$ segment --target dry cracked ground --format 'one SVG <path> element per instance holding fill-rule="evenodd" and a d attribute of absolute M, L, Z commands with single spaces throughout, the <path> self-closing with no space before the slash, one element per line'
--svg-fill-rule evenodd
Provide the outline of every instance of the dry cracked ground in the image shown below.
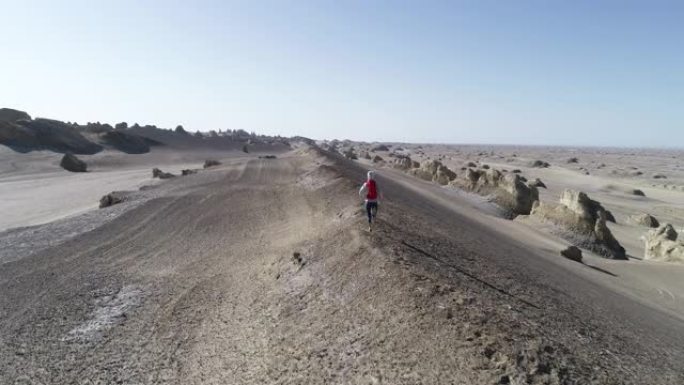
<path fill-rule="evenodd" d="M 658 311 L 538 256 L 521 242 L 504 236 L 451 209 L 454 203 L 428 198 L 418 190 L 380 177 L 386 195 L 375 232 L 367 233 L 357 190 L 365 171 L 357 164 L 314 149 L 296 151 L 275 159 L 235 158 L 215 169 L 166 182 L 142 193 L 124 211 L 116 206 L 98 211 L 103 217 L 119 209 L 117 215 L 61 243 L 44 240 L 68 227 L 83 228 L 93 215 L 0 235 L 5 249 L 0 266 L 0 384 L 554 384 L 684 384 L 684 323 L 680 317 Z M 39 252 L 25 253 L 27 241 L 42 245 Z"/>

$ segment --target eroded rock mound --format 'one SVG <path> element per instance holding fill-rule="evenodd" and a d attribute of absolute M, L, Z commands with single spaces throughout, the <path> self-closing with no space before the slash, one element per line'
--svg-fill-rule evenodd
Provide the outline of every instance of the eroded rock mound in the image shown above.
<path fill-rule="evenodd" d="M 412 169 L 420 166 L 418 162 L 414 161 L 408 156 L 399 154 L 395 154 L 392 161 L 392 166 L 396 168 L 404 171 L 408 171 Z M 379 162 L 383 159 L 376 155 L 376 158 L 380 158 Z M 375 158 L 374 162 L 376 162 Z"/>
<path fill-rule="evenodd" d="M 99 208 L 103 208 L 107 207 L 124 202 L 126 197 L 124 192 L 119 192 L 115 191 L 105 195 L 101 198 L 99 204 Z"/>
<path fill-rule="evenodd" d="M 545 188 L 546 190 L 547 186 L 540 180 L 542 179 L 536 178 L 535 180 L 530 183 L 530 185 L 540 188 Z"/>
<path fill-rule="evenodd" d="M 631 218 L 633 222 L 639 225 L 651 228 L 658 228 L 660 225 L 659 221 L 653 216 L 649 214 L 645 213 L 644 214 L 640 214 L 632 216 Z"/>
<path fill-rule="evenodd" d="M 19 120 L 32 120 L 29 114 L 23 111 L 7 108 L 0 108 L 0 121 L 15 122 Z"/>
<path fill-rule="evenodd" d="M 510 212 L 511 216 L 524 215 L 529 214 L 535 201 L 539 200 L 539 192 L 535 186 L 526 184 L 524 178 L 517 174 L 503 173 L 497 169 L 475 170 L 468 168 L 463 177 L 456 180 L 452 183 L 459 185 L 459 186 L 482 195 L 489 195 L 493 196 L 495 202 Z"/>
<path fill-rule="evenodd" d="M 539 202 L 534 204 L 531 215 L 545 221 L 553 223 L 561 229 L 561 235 L 577 245 L 591 250 L 606 257 L 616 259 L 626 259 L 625 250 L 614 237 L 606 224 L 610 213 L 602 207 L 600 203 L 590 199 L 586 193 L 566 189 L 562 194 L 558 205 L 548 204 Z"/>
<path fill-rule="evenodd" d="M 534 160 L 536 161 L 532 162 L 531 167 L 538 168 L 546 168 L 550 167 L 550 164 L 548 162 L 539 160 Z"/>
<path fill-rule="evenodd" d="M 561 256 L 562 256 L 573 261 L 582 263 L 582 252 L 578 247 L 574 246 L 569 246 L 569 247 L 565 249 L 560 252 Z"/>
<path fill-rule="evenodd" d="M 28 152 L 36 150 L 48 150 L 62 153 L 85 154 L 94 154 L 102 150 L 103 147 L 88 140 L 73 126 L 57 120 L 42 119 L 28 120 L 6 121 L 0 120 L 0 144 L 3 144 L 19 152 Z"/>
<path fill-rule="evenodd" d="M 101 136 L 103 142 L 110 145 L 118 150 L 128 154 L 140 154 L 147 153 L 151 150 L 148 141 L 141 137 L 120 131 L 108 131 Z"/>
<path fill-rule="evenodd" d="M 199 171 L 198 170 L 192 169 L 185 169 L 181 170 L 181 176 L 186 176 L 190 175 L 195 174 Z"/>
<path fill-rule="evenodd" d="M 678 238 L 678 233 L 669 223 L 656 229 L 651 230 L 644 236 L 645 248 L 645 254 L 644 258 L 648 260 L 655 260 L 667 262 L 684 262 L 684 244 Z"/>
<path fill-rule="evenodd" d="M 74 155 L 70 153 L 66 153 L 62 158 L 60 164 L 61 167 L 68 171 L 75 172 L 87 172 L 87 164 L 83 161 L 79 159 Z"/>
<path fill-rule="evenodd" d="M 384 145 L 385 144 L 381 144 L 376 146 L 375 146 L 371 148 L 371 151 L 389 151 L 389 150 L 388 146 Z"/>
<path fill-rule="evenodd" d="M 345 149 L 342 153 L 345 158 L 352 160 L 358 160 L 358 157 L 354 150 L 353 146 L 352 148 Z"/>
<path fill-rule="evenodd" d="M 429 160 L 424 162 L 417 168 L 413 168 L 408 172 L 411 174 L 425 180 L 436 182 L 441 185 L 447 185 L 457 177 L 456 173 L 451 170 L 439 161 L 435 160 Z"/>
<path fill-rule="evenodd" d="M 378 155 L 375 155 L 372 160 L 373 163 L 378 163 L 383 161 L 383 158 Z"/>
<path fill-rule="evenodd" d="M 165 179 L 169 179 L 175 177 L 173 174 L 161 171 L 159 168 L 153 168 L 152 172 L 153 176 L 153 178 Z"/>
<path fill-rule="evenodd" d="M 222 164 L 218 161 L 209 159 L 211 160 L 205 160 L 203 167 L 204 169 L 220 165 Z"/>

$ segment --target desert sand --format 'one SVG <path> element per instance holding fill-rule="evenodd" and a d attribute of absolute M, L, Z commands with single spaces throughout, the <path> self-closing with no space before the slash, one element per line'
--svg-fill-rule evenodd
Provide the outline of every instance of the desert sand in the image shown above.
<path fill-rule="evenodd" d="M 387 160 L 347 159 L 328 143 L 293 142 L 291 150 L 278 152 L 275 159 L 259 158 L 267 152 L 216 151 L 154 148 L 147 154 L 133 155 L 107 151 L 80 157 L 89 163 L 89 173 L 71 174 L 58 167 L 60 155 L 48 152 L 17 153 L 1 146 L 0 195 L 3 215 L 0 245 L 0 381 L 53 384 L 90 383 L 161 384 L 250 383 L 525 384 L 671 384 L 684 382 L 684 264 L 645 260 L 641 237 L 649 230 L 628 220 L 634 214 L 649 213 L 681 230 L 684 204 L 682 154 L 675 151 L 390 144 L 390 151 L 370 151 L 375 144 L 349 142 L 343 145 Z M 420 179 L 391 165 L 391 153 L 407 155 L 418 162 L 439 158 L 458 173 L 467 161 L 507 170 L 518 169 L 529 181 L 539 177 L 548 188 L 539 188 L 539 201 L 555 202 L 567 187 L 585 192 L 616 216 L 608 226 L 625 250 L 628 260 L 608 259 L 584 248 L 582 264 L 561 257 L 559 251 L 570 244 L 547 224 L 522 214 L 511 221 L 490 197 Z M 375 169 L 384 194 L 375 231 L 368 232 L 357 191 L 368 169 Z M 120 190 L 132 191 L 124 203 L 100 209 L 96 208 L 101 195 Z M 161 181 L 150 176 L 152 166 L 176 173 L 186 168 L 201 169 L 195 174 Z M 219 166 L 201 170 L 208 157 L 221 161 Z M 536 159 L 550 163 L 548 168 L 530 167 Z M 645 196 L 634 196 L 632 189 L 641 189 Z"/>

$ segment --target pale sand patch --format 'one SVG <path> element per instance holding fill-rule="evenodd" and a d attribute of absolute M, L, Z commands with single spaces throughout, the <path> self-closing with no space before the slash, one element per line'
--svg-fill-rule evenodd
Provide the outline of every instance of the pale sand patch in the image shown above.
<path fill-rule="evenodd" d="M 98 208 L 100 198 L 111 191 L 138 190 L 141 186 L 156 184 L 161 181 L 152 178 L 152 167 L 160 167 L 163 171 L 179 174 L 182 169 L 202 167 L 202 154 L 190 158 L 179 156 L 172 156 L 167 152 L 162 151 L 140 155 L 128 155 L 120 153 L 106 152 L 90 156 L 81 156 L 89 165 L 89 173 L 71 173 L 59 167 L 60 154 L 39 151 L 25 154 L 17 153 L 0 145 L 0 231 L 20 227 L 33 226 L 80 214 Z"/>
<path fill-rule="evenodd" d="M 115 293 L 101 297 L 96 300 L 96 307 L 92 313 L 90 319 L 68 332 L 67 336 L 62 339 L 66 341 L 73 340 L 87 340 L 95 338 L 103 331 L 125 321 L 127 317 L 126 312 L 139 304 L 143 291 L 135 286 L 130 285 L 123 287 Z"/>

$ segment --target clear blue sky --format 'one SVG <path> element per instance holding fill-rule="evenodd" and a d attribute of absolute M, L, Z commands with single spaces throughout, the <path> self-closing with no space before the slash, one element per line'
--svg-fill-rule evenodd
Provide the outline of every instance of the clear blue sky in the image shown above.
<path fill-rule="evenodd" d="M 181 123 L 188 129 L 240 128 L 269 134 L 300 135 L 316 138 L 464 143 L 500 143 L 641 146 L 684 146 L 684 2 L 678 1 L 315 1 L 0 1 L 3 21 L 0 25 L 0 106 L 22 109 L 34 115 L 76 121 L 128 122 L 171 127 Z"/>

